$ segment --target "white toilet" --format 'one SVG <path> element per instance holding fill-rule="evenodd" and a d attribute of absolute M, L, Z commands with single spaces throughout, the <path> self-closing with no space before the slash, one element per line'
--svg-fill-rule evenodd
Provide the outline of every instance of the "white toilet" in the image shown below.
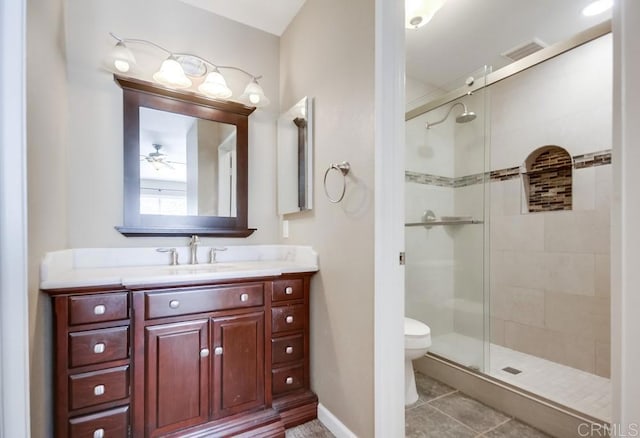
<path fill-rule="evenodd" d="M 405 406 L 415 403 L 418 398 L 412 361 L 425 355 L 431 345 L 431 339 L 430 328 L 425 324 L 412 318 L 404 317 L 404 324 L 405 360 Z"/>

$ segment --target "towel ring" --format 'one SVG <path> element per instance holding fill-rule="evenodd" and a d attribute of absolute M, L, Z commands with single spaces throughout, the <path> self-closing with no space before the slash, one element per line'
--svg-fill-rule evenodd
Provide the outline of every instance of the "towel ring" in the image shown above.
<path fill-rule="evenodd" d="M 345 194 L 346 188 L 346 176 L 350 170 L 350 164 L 344 160 L 343 162 L 338 164 L 332 163 L 325 173 L 324 178 L 324 190 L 327 197 L 331 203 L 338 203 L 343 200 Z M 336 170 L 340 172 L 343 178 L 343 184 L 342 191 L 339 197 L 335 199 L 331 197 L 328 192 L 327 185 L 327 177 L 331 170 Z"/>

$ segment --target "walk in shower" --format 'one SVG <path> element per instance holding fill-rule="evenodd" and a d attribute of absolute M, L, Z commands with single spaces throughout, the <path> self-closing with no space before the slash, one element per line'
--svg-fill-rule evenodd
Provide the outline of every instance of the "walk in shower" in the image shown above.
<path fill-rule="evenodd" d="M 406 315 L 430 325 L 432 336 L 431 354 L 500 380 L 575 411 L 605 421 L 610 421 L 610 314 L 609 265 L 611 169 L 611 86 L 612 44 L 610 34 L 606 34 L 521 70 L 473 72 L 471 83 L 409 109 L 406 115 Z"/>

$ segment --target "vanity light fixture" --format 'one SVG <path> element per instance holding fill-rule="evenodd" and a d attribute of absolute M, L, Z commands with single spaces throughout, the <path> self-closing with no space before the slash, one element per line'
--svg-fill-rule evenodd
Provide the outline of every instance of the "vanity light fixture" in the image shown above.
<path fill-rule="evenodd" d="M 229 99 L 233 94 L 220 70 L 236 70 L 250 77 L 250 81 L 243 94 L 237 99 L 245 105 L 256 107 L 263 107 L 270 103 L 258 81 L 262 76 L 255 76 L 240 68 L 232 66 L 223 66 L 217 65 L 208 60 L 197 55 L 186 53 L 174 53 L 157 44 L 147 40 L 121 38 L 110 32 L 110 34 L 117 42 L 111 54 L 110 59 L 113 66 L 118 72 L 127 73 L 134 67 L 136 62 L 135 57 L 128 45 L 133 44 L 140 44 L 154 47 L 168 55 L 161 65 L 159 70 L 153 74 L 153 80 L 168 88 L 177 89 L 183 89 L 191 87 L 193 83 L 190 77 L 204 77 L 202 83 L 198 86 L 197 91 L 207 97 L 217 99 Z"/>
<path fill-rule="evenodd" d="M 428 23 L 439 9 L 444 5 L 445 0 L 405 0 L 405 27 L 408 29 L 417 29 Z"/>

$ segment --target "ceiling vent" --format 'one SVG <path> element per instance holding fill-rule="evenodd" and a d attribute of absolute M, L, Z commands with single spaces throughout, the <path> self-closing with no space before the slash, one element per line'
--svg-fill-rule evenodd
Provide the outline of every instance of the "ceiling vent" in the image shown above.
<path fill-rule="evenodd" d="M 548 46 L 546 44 L 535 37 L 532 41 L 519 45 L 502 53 L 501 56 L 502 56 L 512 61 L 517 61 L 538 51 Z"/>

